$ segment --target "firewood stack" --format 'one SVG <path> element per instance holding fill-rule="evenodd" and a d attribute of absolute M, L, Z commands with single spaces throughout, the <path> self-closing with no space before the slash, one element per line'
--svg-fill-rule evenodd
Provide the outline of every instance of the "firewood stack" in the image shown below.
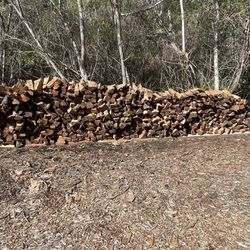
<path fill-rule="evenodd" d="M 91 81 L 69 82 L 63 79 L 49 77 L 34 81 L 30 80 L 18 83 L 12 87 L 0 87 L 0 140 L 5 144 L 12 144 L 18 139 L 25 139 L 27 143 L 64 144 L 86 140 L 125 139 L 170 136 L 174 137 L 190 135 L 217 134 L 240 132 L 250 131 L 250 109 L 246 101 L 226 91 L 219 91 L 199 89 L 190 90 L 184 93 L 179 93 L 171 89 L 164 92 L 154 92 L 139 85 L 130 86 L 125 84 L 113 85 L 101 85 Z"/>

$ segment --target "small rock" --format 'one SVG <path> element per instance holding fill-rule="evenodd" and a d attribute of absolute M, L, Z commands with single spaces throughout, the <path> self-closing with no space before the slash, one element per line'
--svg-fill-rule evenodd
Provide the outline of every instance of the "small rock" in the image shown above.
<path fill-rule="evenodd" d="M 125 200 L 128 202 L 133 202 L 135 199 L 136 198 L 134 194 L 130 189 L 125 195 Z"/>

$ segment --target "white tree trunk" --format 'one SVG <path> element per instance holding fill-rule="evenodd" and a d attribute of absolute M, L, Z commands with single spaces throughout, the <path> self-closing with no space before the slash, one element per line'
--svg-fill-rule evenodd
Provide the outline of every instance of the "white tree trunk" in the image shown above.
<path fill-rule="evenodd" d="M 65 19 L 63 14 L 62 12 L 63 4 L 61 0 L 59 2 L 59 6 L 57 7 L 54 1 L 55 0 L 50 0 L 55 9 L 57 14 L 61 16 L 62 21 L 65 28 L 68 33 L 69 37 L 73 47 L 75 54 L 76 60 L 77 58 L 77 64 L 75 60 L 74 61 L 75 65 L 79 65 L 78 66 L 80 73 L 80 75 L 82 79 L 87 80 L 86 77 L 87 76 L 86 71 L 82 62 L 80 53 L 75 40 L 74 39 L 72 35 L 72 33 L 69 27 L 69 25 Z"/>
<path fill-rule="evenodd" d="M 1 81 L 0 84 L 1 86 L 4 82 L 4 67 L 5 69 L 4 62 L 5 55 L 4 36 L 3 27 L 1 27 L 0 34 L 0 65 L 1 79 L 0 77 Z"/>
<path fill-rule="evenodd" d="M 116 27 L 117 40 L 119 53 L 120 57 L 121 68 L 122 78 L 122 82 L 124 83 L 128 83 L 128 77 L 127 70 L 125 66 L 124 59 L 123 44 L 122 37 L 121 20 L 121 1 L 119 0 L 114 0 L 114 19 Z"/>
<path fill-rule="evenodd" d="M 1 84 L 3 85 L 5 82 L 5 76 L 6 58 L 6 53 L 7 49 L 6 36 L 9 32 L 11 22 L 12 12 L 12 8 L 10 8 L 6 21 L 4 21 L 4 17 L 2 16 L 1 15 L 0 38 L 0 58 L 1 76 Z"/>
<path fill-rule="evenodd" d="M 182 29 L 182 50 L 183 54 L 186 54 L 186 49 L 185 34 L 185 18 L 184 9 L 183 0 L 180 0 L 181 17 Z"/>
<path fill-rule="evenodd" d="M 219 90 L 220 86 L 219 85 L 219 58 L 218 53 L 219 55 L 218 46 L 219 39 L 218 30 L 220 18 L 220 13 L 218 0 L 214 0 L 215 12 L 214 30 L 214 88 L 215 90 Z"/>
<path fill-rule="evenodd" d="M 10 1 L 11 5 L 21 20 L 22 20 L 26 27 L 32 38 L 36 44 L 38 49 L 39 49 L 39 53 L 43 56 L 49 66 L 51 66 L 55 71 L 61 78 L 65 78 L 63 74 L 56 65 L 47 53 L 45 52 L 43 47 L 35 34 L 33 30 L 27 21 L 24 17 L 22 12 L 21 9 L 19 0 L 16 0 L 16 4 L 13 3 L 13 1 Z"/>
<path fill-rule="evenodd" d="M 3 44 L 2 48 L 1 61 L 1 73 L 2 71 L 1 77 L 1 81 L 2 85 L 4 84 L 5 76 L 5 65 L 6 59 L 5 61 L 6 55 L 6 51 L 4 43 Z"/>
<path fill-rule="evenodd" d="M 237 66 L 235 71 L 234 78 L 231 84 L 230 89 L 233 92 L 237 89 L 240 83 L 241 76 L 246 63 L 246 62 L 250 56 L 250 51 L 248 51 L 249 46 L 250 34 L 250 19 L 248 18 L 245 23 L 244 27 L 245 39 L 243 44 L 240 58 L 238 66 Z"/>
<path fill-rule="evenodd" d="M 83 79 L 83 80 L 87 81 L 87 74 L 85 68 L 85 41 L 84 24 L 84 13 L 83 9 L 82 0 L 77 0 L 79 13 L 79 17 L 80 33 L 81 48 L 80 59 L 79 67 L 81 75 L 81 76 Z M 74 46 L 76 46 L 75 44 Z"/>

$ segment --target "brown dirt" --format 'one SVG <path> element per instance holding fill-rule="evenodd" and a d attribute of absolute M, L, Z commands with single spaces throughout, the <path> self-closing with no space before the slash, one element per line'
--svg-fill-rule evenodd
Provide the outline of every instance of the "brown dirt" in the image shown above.
<path fill-rule="evenodd" d="M 139 249 L 250 249 L 250 134 L 234 135 L 150 140 L 123 142 L 87 143 L 58 147 L 41 147 L 17 149 L 0 148 L 0 249 Z"/>

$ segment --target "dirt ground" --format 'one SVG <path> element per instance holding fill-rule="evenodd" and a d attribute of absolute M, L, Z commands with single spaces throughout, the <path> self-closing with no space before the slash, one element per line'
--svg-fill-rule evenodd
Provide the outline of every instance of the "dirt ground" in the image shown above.
<path fill-rule="evenodd" d="M 250 134 L 239 135 L 211 136 L 133 141 L 117 141 L 97 143 L 86 143 L 56 147 L 38 147 L 17 149 L 0 148 L 0 250 L 25 249 L 155 249 L 250 249 Z"/>

